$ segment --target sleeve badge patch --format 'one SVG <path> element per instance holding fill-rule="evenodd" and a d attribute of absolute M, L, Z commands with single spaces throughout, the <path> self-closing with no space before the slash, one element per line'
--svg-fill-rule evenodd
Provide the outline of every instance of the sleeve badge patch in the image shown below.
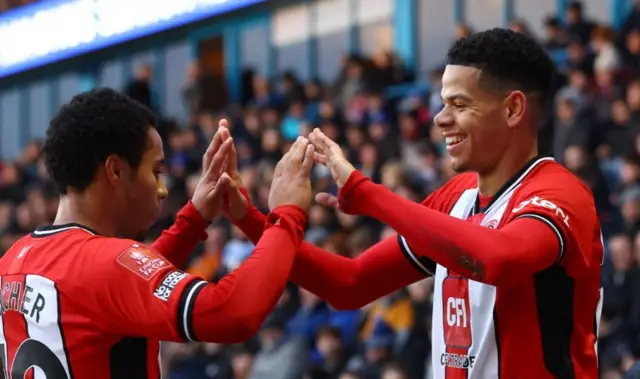
<path fill-rule="evenodd" d="M 160 272 L 170 267 L 169 263 L 159 256 L 149 248 L 139 244 L 133 244 L 117 257 L 117 262 L 124 267 L 131 271 L 135 274 L 148 281 L 155 277 Z"/>

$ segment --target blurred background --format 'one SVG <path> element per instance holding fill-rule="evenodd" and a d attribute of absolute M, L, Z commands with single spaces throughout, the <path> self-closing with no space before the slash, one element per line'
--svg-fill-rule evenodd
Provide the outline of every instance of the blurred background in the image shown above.
<path fill-rule="evenodd" d="M 621 378 L 640 357 L 640 63 L 640 1 L 624 0 L 323 0 L 290 1 L 286 0 L 54 0 L 46 1 L 0 0 L 0 253 L 33 228 L 53 221 L 58 199 L 39 158 L 41 142 L 52 114 L 75 94 L 101 85 L 119 89 L 153 109 L 163 119 L 159 130 L 165 142 L 171 193 L 161 217 L 149 234 L 150 241 L 172 223 L 176 211 L 187 201 L 197 181 L 201 156 L 222 117 L 230 118 L 244 181 L 256 205 L 264 210 L 275 163 L 296 137 L 317 126 L 340 143 L 360 171 L 404 196 L 418 202 L 452 176 L 438 131 L 432 129 L 432 117 L 441 109 L 439 81 L 446 51 L 457 38 L 498 25 L 538 38 L 557 63 L 556 95 L 541 132 L 541 148 L 583 179 L 594 192 L 603 227 L 607 254 L 602 281 L 606 291 L 598 346 L 603 378 Z M 418 379 L 429 378 L 431 300 L 432 282 L 427 279 L 379 300 L 359 311 L 336 311 L 311 294 L 290 284 L 276 309 L 253 340 L 241 345 L 163 343 L 163 377 L 171 379 Z M 305 240 L 341 255 L 355 257 L 392 231 L 375 221 L 312 206 Z M 185 270 L 214 281 L 239 266 L 254 248 L 242 233 L 221 219 L 208 228 L 209 239 L 195 250 Z M 336 191 L 326 170 L 317 166 L 313 174 L 314 190 Z"/>

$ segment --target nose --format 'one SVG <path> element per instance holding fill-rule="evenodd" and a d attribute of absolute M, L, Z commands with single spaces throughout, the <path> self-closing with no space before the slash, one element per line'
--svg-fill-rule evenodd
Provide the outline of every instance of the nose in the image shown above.
<path fill-rule="evenodd" d="M 447 128 L 452 127 L 455 123 L 455 119 L 452 113 L 445 105 L 440 112 L 434 117 L 434 123 L 437 127 L 442 128 Z"/>
<path fill-rule="evenodd" d="M 157 191 L 157 195 L 160 200 L 161 200 L 165 199 L 168 195 L 168 190 L 163 179 L 161 178 L 160 177 L 158 184 Z"/>

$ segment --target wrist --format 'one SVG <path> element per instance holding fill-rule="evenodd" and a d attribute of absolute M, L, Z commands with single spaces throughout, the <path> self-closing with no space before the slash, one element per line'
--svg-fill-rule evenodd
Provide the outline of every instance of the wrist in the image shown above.
<path fill-rule="evenodd" d="M 249 203 L 249 207 L 246 212 L 245 216 L 237 220 L 231 217 L 227 216 L 230 222 L 241 230 L 256 244 L 261 237 L 265 228 L 265 215 L 258 209 Z"/>
<path fill-rule="evenodd" d="M 351 167 L 351 169 L 348 173 L 347 175 L 339 175 L 342 177 L 338 180 L 336 180 L 336 184 L 339 188 L 343 188 L 348 184 L 349 180 L 353 175 L 353 173 L 357 171 L 355 168 L 356 167 Z"/>
<path fill-rule="evenodd" d="M 242 197 L 242 198 L 237 200 L 238 204 L 234 207 L 233 212 L 229 212 L 234 220 L 240 221 L 246 218 L 249 214 L 251 210 L 255 208 L 252 203 L 248 192 L 246 188 L 240 186 L 239 191 Z"/>
<path fill-rule="evenodd" d="M 224 194 L 223 213 L 226 218 L 233 223 L 237 223 L 243 221 L 249 214 L 252 208 L 253 208 L 248 191 L 244 187 L 240 187 L 229 190 L 235 192 L 231 195 L 229 191 Z M 241 198 L 238 197 L 235 191 L 239 191 Z"/>
<path fill-rule="evenodd" d="M 197 201 L 190 200 L 185 208 L 189 209 L 189 216 L 192 218 L 197 220 L 202 223 L 210 224 L 215 216 L 215 215 L 209 213 L 211 213 L 207 207 L 203 206 Z"/>
<path fill-rule="evenodd" d="M 360 198 L 363 187 L 368 183 L 373 183 L 358 170 L 354 170 L 349 176 L 343 187 L 339 189 L 338 196 L 338 202 L 342 211 L 353 214 L 358 214 L 360 209 L 364 203 L 365 198 Z"/>
<path fill-rule="evenodd" d="M 202 217 L 202 216 L 190 200 L 178 213 L 176 219 L 176 223 L 185 222 L 189 229 L 189 230 L 193 230 L 197 235 L 198 240 L 204 240 L 207 238 L 206 229 L 210 224 L 211 222 Z M 185 225 L 184 223 L 179 225 Z"/>
<path fill-rule="evenodd" d="M 271 225 L 278 226 L 278 225 L 290 231 L 294 237 L 297 245 L 303 240 L 307 219 L 307 213 L 301 208 L 294 205 L 283 205 L 275 208 L 271 211 L 267 217 L 267 227 Z"/>

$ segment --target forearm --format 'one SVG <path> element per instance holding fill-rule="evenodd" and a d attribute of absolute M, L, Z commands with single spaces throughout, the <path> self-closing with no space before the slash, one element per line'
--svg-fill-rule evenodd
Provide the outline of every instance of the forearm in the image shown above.
<path fill-rule="evenodd" d="M 469 278 L 491 284 L 508 283 L 548 267 L 554 263 L 559 249 L 557 239 L 549 227 L 539 221 L 525 218 L 515 221 L 503 230 L 496 230 L 472 224 L 414 203 L 395 194 L 383 186 L 375 184 L 355 171 L 341 194 L 341 204 L 351 213 L 358 213 L 380 220 L 405 237 L 411 246 L 420 247 L 422 253 L 443 266 Z"/>
<path fill-rule="evenodd" d="M 357 263 L 353 260 L 333 254 L 310 244 L 303 242 L 295 259 L 290 280 L 325 300 L 338 309 L 357 308 L 361 303 L 354 298 L 345 293 L 355 286 L 354 282 L 358 269 Z M 242 220 L 233 221 L 234 225 L 238 226 L 254 243 L 259 240 L 262 234 L 266 218 L 257 208 L 249 204 L 249 209 L 246 216 Z"/>
<path fill-rule="evenodd" d="M 197 243 L 206 239 L 207 235 L 205 231 L 207 227 L 210 223 L 202 218 L 191 202 L 184 206 L 176 216 L 176 220 L 170 228 L 163 231 L 162 234 L 151 246 L 156 252 L 164 257 L 171 263 L 178 268 L 182 268 L 185 264 Z"/>
<path fill-rule="evenodd" d="M 230 217 L 228 217 L 231 222 L 236 226 L 255 244 L 259 241 L 263 233 L 265 227 L 266 217 L 262 212 L 250 203 L 246 216 L 240 220 L 235 220 Z"/>
<path fill-rule="evenodd" d="M 327 251 L 305 242 L 301 243 L 295 259 L 290 280 L 325 300 L 337 309 L 358 309 L 378 298 L 423 278 L 422 274 L 413 268 L 409 262 L 403 257 L 395 237 L 376 244 L 355 259 L 346 258 Z M 241 220 L 232 220 L 254 243 L 259 240 L 264 228 L 266 217 L 250 203 L 245 189 L 243 193 L 247 199 L 249 206 L 248 214 Z"/>
<path fill-rule="evenodd" d="M 422 279 L 424 276 L 414 268 L 402 254 L 399 248 L 396 237 L 391 237 L 371 247 L 355 259 L 346 258 L 306 243 L 302 243 L 296 257 L 291 276 L 292 281 L 309 291 L 324 299 L 336 309 L 357 309 L 381 297 Z"/>
<path fill-rule="evenodd" d="M 276 208 L 269 217 L 269 221 L 263 235 L 251 256 L 236 270 L 222 279 L 217 285 L 207 285 L 199 294 L 194 308 L 193 319 L 195 333 L 198 339 L 204 341 L 224 343 L 234 343 L 244 341 L 257 332 L 259 327 L 269 314 L 284 291 L 293 263 L 295 254 L 303 235 L 306 216 L 301 209 L 290 206 Z M 276 217 L 280 217 L 280 221 L 274 224 Z"/>

